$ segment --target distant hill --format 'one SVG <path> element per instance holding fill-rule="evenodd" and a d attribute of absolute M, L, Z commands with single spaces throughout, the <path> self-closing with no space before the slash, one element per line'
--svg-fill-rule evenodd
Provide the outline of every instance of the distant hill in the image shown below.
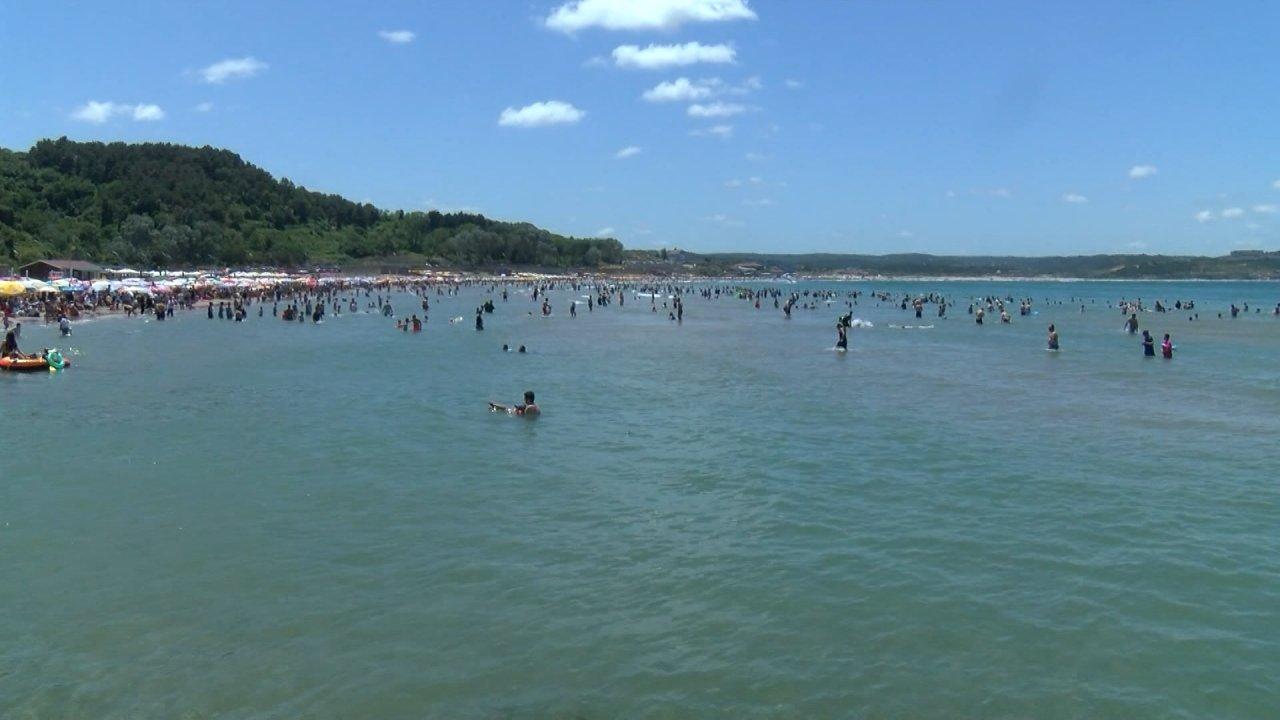
<path fill-rule="evenodd" d="M 708 275 L 774 275 L 788 273 L 823 275 L 832 274 L 937 277 L 1027 277 L 1121 279 L 1280 279 L 1280 252 L 1240 251 L 1221 257 L 1142 255 L 1055 256 L 1049 257 L 947 256 L 920 254 L 861 255 L 847 254 L 783 254 L 727 253 L 700 254 L 683 251 L 668 252 L 631 251 L 627 254 L 633 266 L 646 266 L 658 273 L 664 265 L 676 271 Z"/>
<path fill-rule="evenodd" d="M 227 150 L 177 145 L 76 142 L 64 138 L 40 141 L 26 153 L 0 149 L 0 267 L 51 257 L 91 260 L 107 264 L 165 268 L 264 265 L 296 267 L 310 265 L 376 266 L 430 263 L 465 268 L 534 267 L 568 269 L 624 264 L 635 273 L 768 276 L 783 273 L 940 276 L 1071 277 L 1121 279 L 1160 278 L 1248 279 L 1280 277 L 1280 252 L 1240 251 L 1221 257 L 1110 255 L 1066 257 L 714 253 L 701 254 L 684 251 L 625 251 L 618 240 L 564 237 L 526 223 L 493 221 L 479 214 L 387 211 L 335 195 L 310 191 L 283 178 L 277 179 Z"/>
<path fill-rule="evenodd" d="M 465 267 L 512 265 L 566 268 L 621 262 L 623 249 L 618 240 L 567 238 L 528 224 L 493 221 L 479 214 L 388 211 L 333 195 L 310 191 L 285 179 L 276 179 L 227 150 L 167 144 L 84 143 L 62 139 L 41 141 L 25 153 L 0 149 L 0 265 L 19 264 L 46 256 L 150 267 L 337 264 L 368 258 L 398 256 Z"/>

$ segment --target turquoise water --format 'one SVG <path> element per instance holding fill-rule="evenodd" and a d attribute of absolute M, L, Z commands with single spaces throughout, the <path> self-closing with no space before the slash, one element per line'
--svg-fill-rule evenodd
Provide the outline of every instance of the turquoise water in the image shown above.
<path fill-rule="evenodd" d="M 79 324 L 69 342 L 75 367 L 58 375 L 0 375 L 5 431 L 0 507 L 0 718 L 811 718 L 1274 718 L 1280 691 L 1280 380 L 1278 376 L 1280 285 L 1253 283 L 876 283 L 822 286 L 826 288 L 945 293 L 959 304 L 931 330 L 889 328 L 918 322 L 910 314 L 863 297 L 854 314 L 876 324 L 853 332 L 849 354 L 831 353 L 838 304 L 784 318 L 770 305 L 689 296 L 682 326 L 637 300 L 567 318 L 568 290 L 553 291 L 554 317 L 531 317 L 528 297 L 501 302 L 483 334 L 470 328 L 481 290 L 434 300 L 426 332 L 405 336 L 376 314 L 344 315 L 321 324 L 209 321 L 198 311 L 161 323 L 111 318 Z M 1179 313 L 1141 315 L 1143 327 L 1174 334 L 1175 360 L 1145 359 L 1108 299 L 1196 299 L 1200 321 Z M 1034 296 L 1040 315 L 977 328 L 964 312 L 970 295 Z M 535 389 L 545 415 L 533 423 L 486 412 L 486 400 L 516 402 L 524 389 Z M 57 343 L 54 329 L 26 327 L 24 349 Z M 1043 351 L 1047 323 L 1059 325 L 1063 352 Z M 1231 301 L 1251 304 L 1248 316 L 1218 320 Z M 527 344 L 529 355 L 501 354 L 501 343 Z"/>

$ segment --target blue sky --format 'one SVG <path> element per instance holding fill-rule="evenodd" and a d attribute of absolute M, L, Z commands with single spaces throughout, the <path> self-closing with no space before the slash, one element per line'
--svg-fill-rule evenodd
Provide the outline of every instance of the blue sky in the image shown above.
<path fill-rule="evenodd" d="M 23 150 L 40 138 L 174 142 L 227 147 L 279 177 L 392 209 L 474 209 L 496 218 L 527 220 L 568 235 L 614 235 L 631 247 L 676 246 L 699 250 L 1064 254 L 1133 251 L 1209 254 L 1280 245 L 1280 3 L 1132 2 L 810 2 L 766 0 L 631 0 L 340 3 L 210 2 L 61 3 L 11 0 L 0 7 L 0 146 Z"/>

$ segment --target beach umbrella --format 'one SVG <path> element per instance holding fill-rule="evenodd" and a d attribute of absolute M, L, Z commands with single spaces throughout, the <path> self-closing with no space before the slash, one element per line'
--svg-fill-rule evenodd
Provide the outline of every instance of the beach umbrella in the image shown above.
<path fill-rule="evenodd" d="M 26 290 L 25 286 L 20 281 L 0 281 L 0 297 L 9 297 L 23 294 Z"/>
<path fill-rule="evenodd" d="M 96 280 L 89 285 L 90 289 L 95 292 L 100 292 L 109 290 L 110 286 L 110 282 L 105 280 Z"/>
<path fill-rule="evenodd" d="M 59 288 L 52 286 L 46 285 L 35 290 L 36 294 L 56 294 L 60 292 Z"/>
<path fill-rule="evenodd" d="M 44 282 L 33 278 L 25 277 L 18 281 L 23 285 L 26 290 L 31 291 L 38 290 L 47 286 Z"/>

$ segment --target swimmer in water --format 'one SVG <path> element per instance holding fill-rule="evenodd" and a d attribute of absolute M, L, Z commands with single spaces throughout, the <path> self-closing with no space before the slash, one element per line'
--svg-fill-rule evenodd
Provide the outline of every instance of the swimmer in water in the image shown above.
<path fill-rule="evenodd" d="M 1142 344 L 1145 357 L 1154 357 L 1154 340 L 1147 329 L 1142 331 Z"/>
<path fill-rule="evenodd" d="M 490 411 L 503 411 L 512 415 L 532 418 L 540 415 L 540 410 L 535 402 L 535 397 L 533 391 L 525 391 L 524 396 L 524 402 L 510 407 L 495 403 L 489 402 Z"/>
<path fill-rule="evenodd" d="M 1055 351 L 1059 350 L 1059 336 L 1054 324 L 1051 324 L 1048 329 L 1048 349 Z"/>
<path fill-rule="evenodd" d="M 839 350 L 847 350 L 847 330 L 843 322 L 837 321 L 836 325 L 838 336 L 836 347 Z"/>
<path fill-rule="evenodd" d="M 1169 333 L 1165 333 L 1161 345 L 1162 355 L 1164 359 L 1172 359 L 1173 355 L 1173 347 Z"/>

